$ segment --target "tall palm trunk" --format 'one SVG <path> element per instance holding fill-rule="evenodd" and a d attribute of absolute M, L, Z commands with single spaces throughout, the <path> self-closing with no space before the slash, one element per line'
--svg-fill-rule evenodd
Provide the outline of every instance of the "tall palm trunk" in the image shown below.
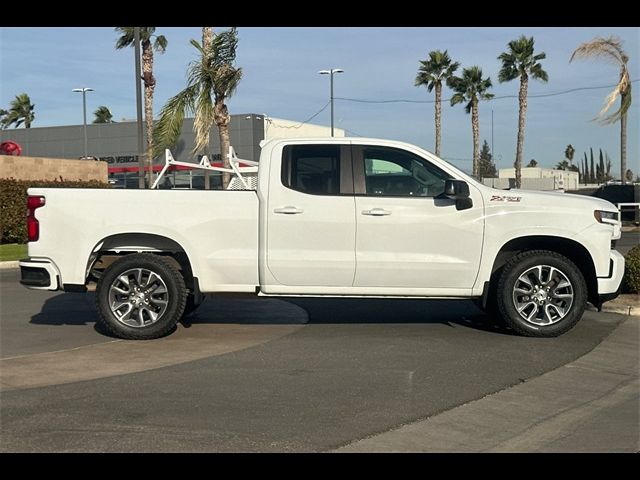
<path fill-rule="evenodd" d="M 517 141 L 517 146 L 515 168 L 515 174 L 516 188 L 521 188 L 522 165 L 523 149 L 524 143 L 525 121 L 527 103 L 528 77 L 526 73 L 522 73 L 519 92 L 519 117 Z"/>
<path fill-rule="evenodd" d="M 473 144 L 473 176 L 477 177 L 479 173 L 479 124 L 478 101 L 475 97 L 472 101 L 472 122 Z"/>
<path fill-rule="evenodd" d="M 435 84 L 435 100 L 436 98 L 435 107 L 435 125 L 436 129 L 435 150 L 436 156 L 440 157 L 441 135 L 441 94 L 442 86 L 440 81 Z"/>
<path fill-rule="evenodd" d="M 626 155 L 627 133 L 627 111 L 624 111 L 620 117 L 621 133 L 621 181 L 623 185 L 627 183 L 626 176 L 627 166 Z M 628 94 L 628 92 L 621 93 L 621 104 L 624 105 Z"/>
<path fill-rule="evenodd" d="M 225 104 L 224 99 L 216 99 L 214 110 L 214 119 L 219 131 L 222 159 L 224 168 L 230 168 L 230 161 L 228 156 L 230 144 L 230 138 L 229 129 L 230 117 L 227 106 Z M 223 189 L 226 189 L 230 181 L 230 174 L 224 171 L 222 179 L 222 185 Z"/>
<path fill-rule="evenodd" d="M 213 36 L 213 32 L 212 27 L 202 27 L 202 45 L 205 50 L 209 47 L 212 41 Z M 210 182 L 209 171 L 205 169 L 204 174 L 204 186 L 205 190 L 210 190 Z M 203 153 L 209 156 L 209 146 L 206 146 L 207 151 Z"/>
<path fill-rule="evenodd" d="M 142 43 L 142 49 L 143 77 L 145 88 L 145 111 L 146 133 L 147 146 L 146 151 L 146 165 L 148 172 L 147 176 L 149 187 L 153 182 L 152 164 L 153 160 L 152 150 L 153 146 L 153 98 L 155 87 L 155 79 L 153 75 L 153 50 L 151 40 L 147 40 Z"/>

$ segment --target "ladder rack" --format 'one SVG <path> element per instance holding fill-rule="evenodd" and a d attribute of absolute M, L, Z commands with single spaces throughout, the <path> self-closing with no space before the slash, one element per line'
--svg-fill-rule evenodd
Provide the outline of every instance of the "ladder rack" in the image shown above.
<path fill-rule="evenodd" d="M 207 156 L 203 156 L 199 163 L 185 162 L 175 160 L 169 149 L 165 149 L 165 165 L 150 188 L 156 189 L 170 166 L 178 166 L 209 171 L 224 172 L 234 174 L 226 190 L 255 190 L 257 187 L 258 162 L 244 159 L 239 159 L 236 154 L 234 148 L 230 145 L 228 156 L 231 168 L 218 167 L 211 164 Z M 249 165 L 247 166 L 241 166 L 240 164 Z"/>

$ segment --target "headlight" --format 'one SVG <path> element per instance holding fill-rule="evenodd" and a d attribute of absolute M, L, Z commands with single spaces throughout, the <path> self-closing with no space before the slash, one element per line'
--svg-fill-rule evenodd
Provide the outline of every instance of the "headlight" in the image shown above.
<path fill-rule="evenodd" d="M 594 210 L 594 215 L 595 219 L 600 223 L 614 224 L 618 223 L 618 212 L 614 212 L 598 210 Z"/>

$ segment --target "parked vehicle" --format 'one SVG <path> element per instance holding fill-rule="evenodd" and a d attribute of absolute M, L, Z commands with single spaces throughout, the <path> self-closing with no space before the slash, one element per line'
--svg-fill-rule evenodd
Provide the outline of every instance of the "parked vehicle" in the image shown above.
<path fill-rule="evenodd" d="M 622 203 L 636 203 L 640 202 L 640 185 L 626 184 L 609 184 L 601 186 L 591 194 L 592 196 L 606 200 L 615 205 Z M 630 222 L 637 221 L 637 208 L 626 208 L 621 211 L 621 220 Z"/>
<path fill-rule="evenodd" d="M 555 337 L 571 329 L 582 317 L 587 301 L 597 306 L 617 295 L 624 269 L 624 259 L 610 244 L 622 234 L 615 206 L 601 199 L 565 194 L 488 188 L 427 151 L 401 142 L 361 138 L 273 139 L 262 146 L 255 189 L 227 191 L 29 189 L 28 259 L 20 262 L 22 284 L 37 289 L 85 292 L 94 282 L 100 322 L 113 334 L 128 339 L 152 339 L 169 333 L 182 316 L 199 306 L 204 294 L 243 293 L 262 296 L 472 298 L 523 336 Z M 254 184 L 241 179 L 247 189 Z"/>

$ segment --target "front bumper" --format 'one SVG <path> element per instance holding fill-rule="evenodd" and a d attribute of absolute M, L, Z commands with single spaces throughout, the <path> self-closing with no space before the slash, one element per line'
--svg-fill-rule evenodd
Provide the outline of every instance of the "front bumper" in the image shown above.
<path fill-rule="evenodd" d="M 19 261 L 19 265 L 21 272 L 21 278 L 20 283 L 28 288 L 43 290 L 51 290 L 55 291 L 61 288 L 60 272 L 54 263 L 48 259 L 33 259 L 30 258 Z"/>
<path fill-rule="evenodd" d="M 610 250 L 610 269 L 608 277 L 604 278 L 597 278 L 598 290 L 598 295 L 603 296 L 608 296 L 617 292 L 618 292 L 623 278 L 625 266 L 625 261 L 624 256 L 615 250 Z M 610 300 L 616 296 L 606 299 Z"/>

